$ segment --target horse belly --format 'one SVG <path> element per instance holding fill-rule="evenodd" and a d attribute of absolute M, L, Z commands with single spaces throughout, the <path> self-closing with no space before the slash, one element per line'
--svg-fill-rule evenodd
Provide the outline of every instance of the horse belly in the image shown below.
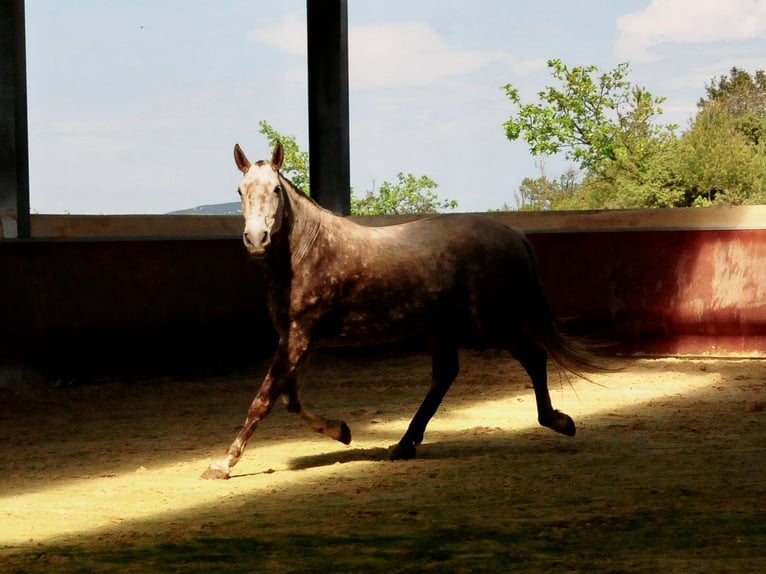
<path fill-rule="evenodd" d="M 468 293 L 433 278 L 429 283 L 411 283 L 376 293 L 374 297 L 367 297 L 342 310 L 335 325 L 335 329 L 326 332 L 326 346 L 345 346 L 370 345 L 394 342 L 406 339 L 416 339 L 432 335 L 451 337 L 457 340 L 466 336 L 473 341 L 477 335 L 471 311 Z"/>
<path fill-rule="evenodd" d="M 371 345 L 394 342 L 416 336 L 423 333 L 426 329 L 426 325 L 420 313 L 399 307 L 395 308 L 368 310 L 349 310 L 340 320 L 334 333 L 328 332 L 323 342 L 326 346 L 356 346 Z"/>

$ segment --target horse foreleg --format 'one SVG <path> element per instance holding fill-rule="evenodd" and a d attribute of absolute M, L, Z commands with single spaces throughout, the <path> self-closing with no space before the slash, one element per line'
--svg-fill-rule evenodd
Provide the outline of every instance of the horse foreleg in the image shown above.
<path fill-rule="evenodd" d="M 312 430 L 336 440 L 347 445 L 351 442 L 351 433 L 350 429 L 344 421 L 332 419 L 325 419 L 313 414 L 303 407 L 298 396 L 297 385 L 295 377 L 288 383 L 286 391 L 282 396 L 283 401 L 288 411 L 299 415 L 302 420 L 307 423 Z"/>
<path fill-rule="evenodd" d="M 452 383 L 459 373 L 459 361 L 457 348 L 453 346 L 443 346 L 432 344 L 432 381 L 430 389 L 412 420 L 406 432 L 398 443 L 389 447 L 388 454 L 390 460 L 410 459 L 416 456 L 416 446 L 423 441 L 425 430 L 430 420 L 436 412 Z"/>
<path fill-rule="evenodd" d="M 298 366 L 305 356 L 307 349 L 306 345 L 298 345 L 291 341 L 280 340 L 279 348 L 270 368 L 260 388 L 250 406 L 244 424 L 228 449 L 224 458 L 214 461 L 202 475 L 203 479 L 225 479 L 230 477 L 230 470 L 240 459 L 245 447 L 260 421 L 268 415 L 275 401 L 284 391 L 285 385 L 294 379 Z"/>
<path fill-rule="evenodd" d="M 224 458 L 214 461 L 200 477 L 204 479 L 228 479 L 230 475 L 230 470 L 240 459 L 247 443 L 257 427 L 259 422 L 268 415 L 273 405 L 275 398 L 280 394 L 273 389 L 276 385 L 272 372 L 270 370 L 256 396 L 249 407 L 247 416 L 243 425 L 232 443 L 228 448 Z"/>
<path fill-rule="evenodd" d="M 535 395 L 539 424 L 560 433 L 570 436 L 574 436 L 576 431 L 575 423 L 570 416 L 553 408 L 548 390 L 547 379 L 547 351 L 530 341 L 525 341 L 516 348 L 513 353 L 531 378 Z"/>

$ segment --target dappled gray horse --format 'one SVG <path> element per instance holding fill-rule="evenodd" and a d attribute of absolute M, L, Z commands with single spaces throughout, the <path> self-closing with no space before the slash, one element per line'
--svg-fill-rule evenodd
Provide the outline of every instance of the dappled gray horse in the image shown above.
<path fill-rule="evenodd" d="M 412 459 L 428 424 L 459 371 L 458 347 L 492 347 L 510 350 L 532 379 L 540 424 L 567 435 L 575 435 L 575 425 L 570 416 L 553 409 L 547 386 L 547 356 L 569 371 L 598 369 L 590 354 L 562 335 L 555 325 L 536 274 L 532 250 L 523 234 L 493 219 L 479 215 L 460 214 L 431 216 L 405 224 L 377 228 L 359 225 L 319 207 L 279 172 L 284 158 L 283 146 L 277 143 L 270 161 L 250 162 L 237 144 L 234 149 L 235 163 L 245 176 L 239 186 L 245 225 L 242 239 L 251 256 L 263 259 L 268 286 L 270 315 L 279 337 L 278 348 L 270 368 L 249 409 L 244 424 L 223 458 L 212 463 L 202 476 L 210 479 L 228 478 L 258 424 L 281 396 L 288 410 L 298 414 L 314 430 L 348 445 L 352 434 L 345 422 L 320 418 L 303 408 L 298 397 L 300 368 L 312 352 L 320 346 L 350 346 L 383 343 L 418 335 L 427 337 L 432 357 L 432 385 L 401 440 L 389 449 L 391 459 Z"/>

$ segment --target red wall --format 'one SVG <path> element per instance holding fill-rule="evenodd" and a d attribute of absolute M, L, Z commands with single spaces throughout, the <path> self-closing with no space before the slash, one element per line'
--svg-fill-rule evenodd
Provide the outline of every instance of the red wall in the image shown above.
<path fill-rule="evenodd" d="M 745 230 L 658 230 L 550 233 L 530 233 L 530 238 L 538 251 L 541 261 L 541 276 L 554 309 L 560 316 L 572 318 L 577 329 L 612 336 L 625 352 L 669 355 L 682 354 L 766 356 L 766 229 Z"/>

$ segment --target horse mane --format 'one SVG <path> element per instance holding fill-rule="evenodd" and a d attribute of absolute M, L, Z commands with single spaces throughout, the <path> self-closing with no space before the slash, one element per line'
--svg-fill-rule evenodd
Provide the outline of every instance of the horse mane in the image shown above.
<path fill-rule="evenodd" d="M 290 197 L 297 199 L 297 201 L 307 204 L 321 211 L 334 215 L 334 213 L 323 207 L 307 194 L 307 193 L 300 189 L 278 169 L 278 175 L 280 183 L 287 192 Z"/>
<path fill-rule="evenodd" d="M 289 219 L 289 226 L 296 225 L 297 221 L 295 214 L 296 209 L 304 213 L 301 218 L 303 227 L 300 237 L 292 248 L 294 250 L 293 254 L 298 261 L 302 260 L 311 248 L 319 235 L 322 221 L 332 220 L 336 221 L 340 220 L 345 221 L 329 210 L 323 207 L 294 184 L 278 170 L 277 172 L 280 184 L 283 188 L 285 200 L 290 207 L 283 211 L 283 218 Z"/>

